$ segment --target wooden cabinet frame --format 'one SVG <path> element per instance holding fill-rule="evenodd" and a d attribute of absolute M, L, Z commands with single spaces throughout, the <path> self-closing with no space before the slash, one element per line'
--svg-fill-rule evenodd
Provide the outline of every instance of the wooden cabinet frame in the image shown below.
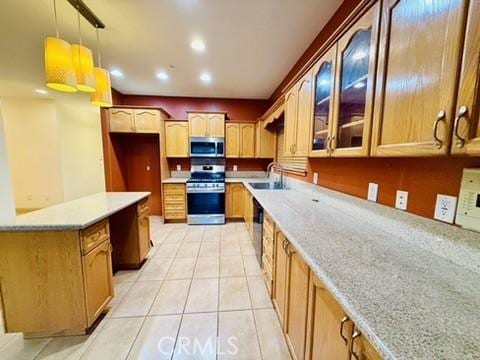
<path fill-rule="evenodd" d="M 165 121 L 165 140 L 166 156 L 172 158 L 185 158 L 189 157 L 189 127 L 188 122 L 182 121 Z"/>
<path fill-rule="evenodd" d="M 109 132 L 132 133 L 159 133 L 160 129 L 160 111 L 155 109 L 140 109 L 118 108 L 112 108 L 108 110 Z"/>

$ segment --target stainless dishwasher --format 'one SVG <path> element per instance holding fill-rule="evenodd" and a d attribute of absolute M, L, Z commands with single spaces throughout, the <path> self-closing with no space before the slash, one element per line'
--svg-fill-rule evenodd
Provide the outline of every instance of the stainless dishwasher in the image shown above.
<path fill-rule="evenodd" d="M 253 197 L 253 210 L 254 208 L 253 217 L 253 245 L 255 249 L 255 254 L 260 265 L 260 267 L 262 266 L 263 244 L 263 229 L 264 213 L 263 208 L 257 200 Z"/>

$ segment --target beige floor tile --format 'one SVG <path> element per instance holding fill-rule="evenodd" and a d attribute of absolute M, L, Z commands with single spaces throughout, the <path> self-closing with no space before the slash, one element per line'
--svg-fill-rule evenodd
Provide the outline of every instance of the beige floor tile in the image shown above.
<path fill-rule="evenodd" d="M 236 232 L 234 231 L 229 231 L 227 232 L 223 232 L 222 235 L 222 242 L 225 241 L 225 242 L 232 241 L 238 241 L 238 237 Z"/>
<path fill-rule="evenodd" d="M 220 242 L 218 241 L 209 241 L 207 242 L 205 241 L 201 243 L 200 251 L 198 256 L 201 257 L 218 257 L 220 254 Z"/>
<path fill-rule="evenodd" d="M 117 285 L 117 283 L 126 282 L 135 282 L 140 272 L 140 270 L 123 270 L 121 271 L 117 271 L 114 275 L 114 281 Z"/>
<path fill-rule="evenodd" d="M 113 298 L 108 305 L 109 310 L 106 316 L 107 318 L 110 317 L 118 306 L 122 299 L 123 299 L 134 283 L 132 282 L 123 282 L 115 284 L 114 289 L 114 296 Z"/>
<path fill-rule="evenodd" d="M 254 310 L 254 316 L 261 350 L 263 358 L 266 359 L 291 360 L 289 352 L 277 315 L 273 309 L 263 309 L 261 310 Z"/>
<path fill-rule="evenodd" d="M 160 281 L 143 281 L 134 283 L 123 299 L 112 313 L 111 318 L 125 317 L 146 316 L 148 313 L 158 291 L 162 282 Z"/>
<path fill-rule="evenodd" d="M 201 242 L 202 240 L 204 231 L 202 226 L 196 227 L 198 226 L 193 227 L 193 225 L 188 231 L 185 237 L 184 242 Z"/>
<path fill-rule="evenodd" d="M 220 252 L 221 256 L 241 256 L 241 251 L 239 243 L 237 240 L 231 240 L 225 241 L 227 240 L 222 240 L 220 246 Z"/>
<path fill-rule="evenodd" d="M 0 359 L 5 360 L 27 360 L 34 359 L 47 345 L 51 340 L 50 338 L 38 339 L 24 339 L 22 334 L 9 334 L 7 335 L 0 335 L 0 337 L 4 337 L 3 342 L 2 340 L 3 345 L 0 349 Z"/>
<path fill-rule="evenodd" d="M 250 275 L 247 279 L 249 291 L 253 309 L 265 309 L 272 308 L 273 306 L 262 276 L 258 276 L 250 277 Z"/>
<path fill-rule="evenodd" d="M 197 260 L 195 269 L 193 277 L 196 278 L 217 278 L 219 275 L 219 264 L 220 260 L 219 257 L 199 257 Z"/>
<path fill-rule="evenodd" d="M 174 349 L 175 342 L 181 322 L 181 315 L 168 315 L 164 316 L 157 316 L 147 317 L 129 354 L 128 359 L 135 360 L 141 359 L 144 360 L 164 360 L 171 359 Z"/>
<path fill-rule="evenodd" d="M 96 360 L 100 359 L 105 360 L 110 360 L 125 359 L 142 325 L 144 318 L 142 317 L 131 317 L 133 318 L 111 319 L 105 320 L 105 325 L 96 337 L 83 356 L 82 359 L 89 360 Z"/>
<path fill-rule="evenodd" d="M 251 305 L 247 282 L 247 279 L 244 277 L 231 277 L 227 278 L 220 278 L 220 282 L 219 289 L 220 293 L 219 300 L 219 311 L 221 311 L 251 309 Z"/>
<path fill-rule="evenodd" d="M 247 229 L 245 227 L 245 229 L 238 231 L 237 236 L 239 241 L 251 241 L 250 235 Z"/>
<path fill-rule="evenodd" d="M 218 229 L 210 229 L 210 227 L 206 227 L 206 228 L 204 231 L 202 240 L 203 242 L 216 241 L 220 241 L 221 237 L 221 231 Z"/>
<path fill-rule="evenodd" d="M 159 281 L 164 279 L 173 261 L 173 258 L 154 257 L 154 258 L 148 260 L 144 265 L 136 281 L 150 281 L 155 280 Z"/>
<path fill-rule="evenodd" d="M 197 257 L 198 255 L 201 243 L 199 242 L 184 242 L 177 253 L 176 257 L 178 258 L 183 257 L 183 258 L 188 257 Z"/>
<path fill-rule="evenodd" d="M 154 301 L 149 313 L 151 315 L 158 315 L 181 314 L 183 313 L 189 290 L 191 280 L 166 280 L 162 285 Z"/>
<path fill-rule="evenodd" d="M 181 325 L 175 348 L 173 359 L 176 360 L 185 359 L 206 360 L 210 359 L 215 360 L 216 356 L 217 328 L 217 313 L 211 313 L 184 314 Z"/>
<path fill-rule="evenodd" d="M 222 235 L 224 234 L 235 233 L 237 229 L 236 228 L 236 223 L 234 222 L 227 222 L 222 228 Z"/>
<path fill-rule="evenodd" d="M 213 279 L 195 279 L 192 281 L 185 309 L 185 313 L 210 312 L 218 310 L 218 277 Z"/>
<path fill-rule="evenodd" d="M 176 258 L 173 262 L 167 275 L 167 279 L 187 279 L 192 278 L 194 269 L 195 268 L 196 258 Z"/>
<path fill-rule="evenodd" d="M 175 229 L 171 231 L 170 232 L 166 238 L 165 237 L 164 243 L 182 243 L 186 235 L 187 231 L 187 229 Z"/>
<path fill-rule="evenodd" d="M 261 360 L 261 355 L 256 332 L 253 314 L 251 310 L 243 311 L 219 312 L 219 334 L 218 358 L 220 360 L 228 359 Z"/>
<path fill-rule="evenodd" d="M 160 246 L 155 255 L 155 257 L 170 258 L 174 258 L 176 255 L 181 245 L 182 244 L 171 244 L 165 243 Z"/>
<path fill-rule="evenodd" d="M 243 260 L 245 269 L 245 272 L 247 276 L 260 276 L 262 275 L 262 271 L 260 267 L 260 265 L 255 255 L 246 255 L 248 256 L 243 256 Z"/>
<path fill-rule="evenodd" d="M 244 269 L 243 260 L 241 256 L 225 256 L 220 258 L 220 277 L 231 276 L 244 276 L 245 274 Z"/>
<path fill-rule="evenodd" d="M 245 256 L 251 255 L 255 255 L 255 249 L 252 242 L 249 240 L 247 241 L 241 241 L 239 242 L 241 250 L 242 255 Z"/>

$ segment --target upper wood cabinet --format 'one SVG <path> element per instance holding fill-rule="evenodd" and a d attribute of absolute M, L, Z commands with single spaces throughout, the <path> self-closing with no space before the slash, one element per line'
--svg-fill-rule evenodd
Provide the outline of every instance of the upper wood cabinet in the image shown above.
<path fill-rule="evenodd" d="M 255 123 L 227 123 L 225 129 L 226 127 L 226 158 L 253 158 L 255 155 Z"/>
<path fill-rule="evenodd" d="M 312 72 L 310 71 L 288 92 L 285 98 L 284 142 L 284 151 L 285 155 L 294 156 L 307 156 L 309 151 L 309 142 L 311 118 L 312 106 Z"/>
<path fill-rule="evenodd" d="M 134 132 L 141 133 L 158 133 L 160 128 L 160 111 L 153 109 L 139 109 L 117 108 L 112 108 L 108 110 L 109 112 L 109 132 L 123 132 L 130 133 Z"/>
<path fill-rule="evenodd" d="M 189 157 L 189 152 L 188 141 L 189 129 L 188 122 L 182 121 L 175 121 L 177 122 L 170 121 L 166 121 L 165 124 L 165 131 L 166 157 Z"/>
<path fill-rule="evenodd" d="M 226 186 L 225 202 L 226 216 L 228 218 L 243 218 L 245 214 L 244 210 L 245 202 L 245 193 L 244 195 L 245 190 L 243 184 L 239 183 L 227 183 Z"/>
<path fill-rule="evenodd" d="M 370 8 L 337 42 L 337 50 L 335 84 L 333 123 L 330 151 L 331 156 L 365 156 L 369 154 L 371 134 L 371 125 L 373 114 L 373 108 L 377 55 L 377 51 L 379 24 L 379 4 L 377 3 Z"/>
<path fill-rule="evenodd" d="M 462 61 L 460 82 L 453 133 L 453 138 L 451 150 L 452 154 L 480 155 L 480 55 L 480 1 L 470 1 L 469 5 L 466 32 L 464 50 Z"/>
<path fill-rule="evenodd" d="M 260 120 L 256 123 L 255 134 L 255 158 L 262 158 L 273 159 L 275 155 L 275 133 L 272 132 L 264 128 L 264 121 Z"/>
<path fill-rule="evenodd" d="M 466 0 L 388 0 L 383 2 L 376 95 L 374 126 L 372 144 L 372 156 L 413 156 L 446 155 L 450 151 L 451 131 L 455 108 L 456 86 L 463 40 L 463 32 Z M 466 60 L 465 67 L 471 61 L 478 61 L 478 49 L 471 60 Z M 464 75 L 473 80 L 476 70 Z M 478 43 L 478 31 L 470 39 Z M 472 4 L 473 9 L 479 6 Z"/>
<path fill-rule="evenodd" d="M 190 137 L 225 137 L 225 113 L 202 113 L 188 112 L 189 132 Z"/>

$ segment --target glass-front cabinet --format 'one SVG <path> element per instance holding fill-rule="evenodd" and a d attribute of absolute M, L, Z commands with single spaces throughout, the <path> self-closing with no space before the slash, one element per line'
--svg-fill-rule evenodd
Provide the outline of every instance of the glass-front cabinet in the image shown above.
<path fill-rule="evenodd" d="M 378 42 L 379 5 L 376 4 L 366 12 L 314 66 L 314 106 L 310 156 L 367 156 L 369 152 L 373 104 L 377 40 Z"/>

